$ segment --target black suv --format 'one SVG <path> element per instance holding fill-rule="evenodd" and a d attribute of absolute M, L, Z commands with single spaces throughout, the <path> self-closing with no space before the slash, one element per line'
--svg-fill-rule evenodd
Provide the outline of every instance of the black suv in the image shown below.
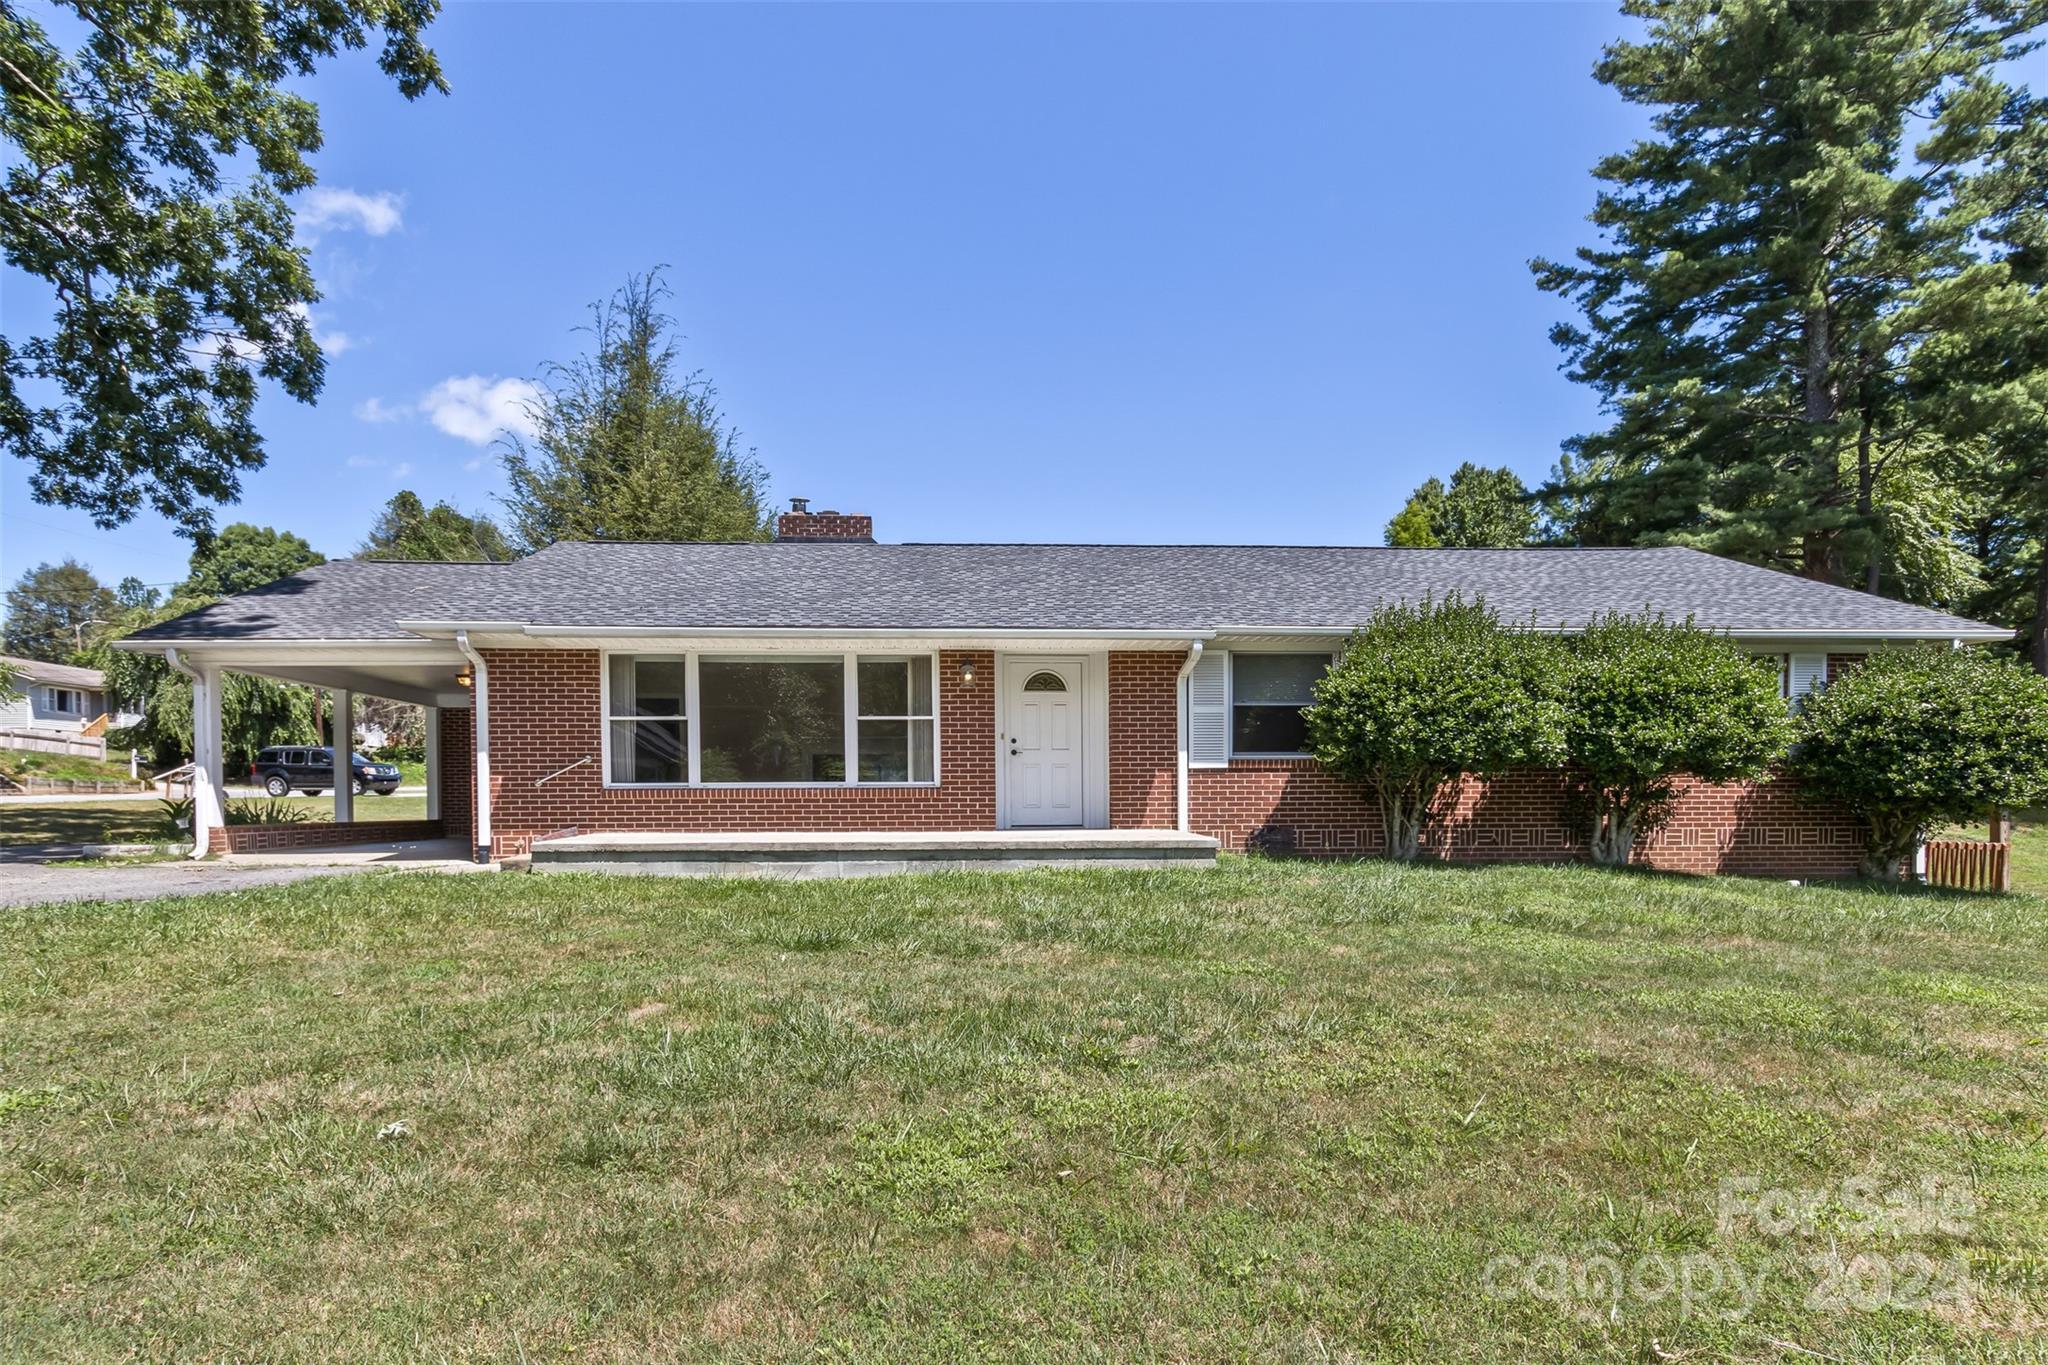
<path fill-rule="evenodd" d="M 283 797 L 295 788 L 308 796 L 317 796 L 333 785 L 333 756 L 331 748 L 322 746 L 278 746 L 261 750 L 252 765 L 251 777 L 273 797 Z M 359 754 L 351 754 L 351 767 L 354 793 L 391 795 L 400 785 L 400 770 L 394 765 L 374 762 Z"/>

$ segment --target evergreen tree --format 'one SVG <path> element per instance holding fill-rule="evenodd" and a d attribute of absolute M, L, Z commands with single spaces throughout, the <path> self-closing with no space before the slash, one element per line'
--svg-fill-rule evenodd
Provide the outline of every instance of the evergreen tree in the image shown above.
<path fill-rule="evenodd" d="M 1425 481 L 1386 528 L 1385 537 L 1388 546 L 1476 548 L 1513 548 L 1528 544 L 1535 532 L 1536 516 L 1530 492 L 1511 468 L 1486 468 L 1467 461 L 1454 472 L 1448 486 L 1433 476 Z"/>
<path fill-rule="evenodd" d="M 6 594 L 5 654 L 50 662 L 64 662 L 87 647 L 89 633 L 112 622 L 118 612 L 117 598 L 84 565 L 69 559 L 57 564 L 43 563 L 26 572 Z"/>
<path fill-rule="evenodd" d="M 771 520 L 763 506 L 766 474 L 723 422 L 712 386 L 700 376 L 678 374 L 671 319 L 660 308 L 670 291 L 652 274 L 631 278 L 611 300 L 593 306 L 592 353 L 566 366 L 552 367 L 546 395 L 535 411 L 537 430 L 531 443 L 512 437 L 503 459 L 511 490 L 504 498 L 513 537 L 529 553 L 563 539 L 756 540 L 767 538 Z"/>
<path fill-rule="evenodd" d="M 516 557 L 496 524 L 488 515 L 468 516 L 444 501 L 427 508 L 415 492 L 403 489 L 389 500 L 357 554 L 360 558 L 378 560 L 437 561 L 507 561 Z"/>
<path fill-rule="evenodd" d="M 1983 239 L 1999 213 L 1980 185 L 2041 120 L 2040 106 L 1999 78 L 1998 64 L 2026 49 L 2041 6 L 2000 0 L 1629 0 L 1624 9 L 1648 22 L 1645 41 L 1612 44 L 1595 74 L 1630 102 L 1654 108 L 1654 136 L 1600 162 L 1595 221 L 1606 238 L 1571 264 L 1535 262 L 1540 286 L 1578 303 L 1585 321 L 1553 330 L 1576 379 L 1597 389 L 1614 419 L 1609 429 L 1573 440 L 1549 496 L 1574 519 L 1565 536 L 1583 543 L 1690 543 L 1832 581 L 1880 587 L 1886 572 L 1886 472 L 1938 426 L 1954 441 L 1974 426 L 1954 401 L 1982 364 L 1957 343 L 2015 286 L 2015 265 Z"/>

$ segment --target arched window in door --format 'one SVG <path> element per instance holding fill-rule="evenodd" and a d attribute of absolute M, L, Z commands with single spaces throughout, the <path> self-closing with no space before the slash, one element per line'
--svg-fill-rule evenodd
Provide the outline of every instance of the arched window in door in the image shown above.
<path fill-rule="evenodd" d="M 1055 672 L 1043 670 L 1031 675 L 1025 682 L 1022 690 L 1026 692 L 1064 692 L 1068 689 L 1063 678 Z"/>

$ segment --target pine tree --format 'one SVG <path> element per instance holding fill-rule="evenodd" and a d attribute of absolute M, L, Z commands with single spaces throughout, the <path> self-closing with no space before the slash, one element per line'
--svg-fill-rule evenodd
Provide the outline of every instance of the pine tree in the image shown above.
<path fill-rule="evenodd" d="M 669 292 L 655 273 L 630 279 L 611 301 L 593 306 L 593 354 L 552 370 L 546 395 L 535 411 L 537 430 L 531 444 L 513 437 L 503 459 L 511 490 L 503 499 L 514 538 L 529 552 L 564 539 L 757 540 L 767 537 L 766 474 L 721 418 L 712 386 L 700 376 L 678 374 L 671 318 L 660 310 Z"/>
<path fill-rule="evenodd" d="M 1629 0 L 1624 9 L 1648 22 L 1645 41 L 1612 44 L 1595 74 L 1631 102 L 1654 108 L 1654 136 L 1600 162 L 1595 221 L 1606 239 L 1571 263 L 1535 262 L 1539 285 L 1578 304 L 1584 322 L 1553 329 L 1577 379 L 1601 393 L 1613 425 L 1572 441 L 1549 496 L 1579 521 L 1565 536 L 1584 543 L 1688 543 L 1834 581 L 1880 587 L 1885 578 L 1886 472 L 1940 426 L 1952 440 L 1967 432 L 1953 400 L 1975 358 L 1954 344 L 2014 282 L 2014 266 L 1980 237 L 1995 213 L 1975 186 L 2021 124 L 2039 124 L 2039 106 L 2000 79 L 1998 64 L 2026 49 L 2043 7 L 2004 0 Z"/>

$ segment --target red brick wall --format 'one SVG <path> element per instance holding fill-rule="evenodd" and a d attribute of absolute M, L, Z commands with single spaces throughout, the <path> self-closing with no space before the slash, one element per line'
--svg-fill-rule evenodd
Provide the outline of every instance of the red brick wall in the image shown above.
<path fill-rule="evenodd" d="M 1685 783 L 1669 824 L 1639 843 L 1635 861 L 1661 870 L 1795 876 L 1849 875 L 1856 870 L 1864 839 L 1860 825 L 1845 813 L 1800 799 L 1795 780 L 1782 777 L 1765 783 Z M 1239 760 L 1226 769 L 1195 769 L 1191 774 L 1191 826 L 1235 849 L 1260 847 L 1317 855 L 1355 856 L 1379 852 L 1385 846 L 1378 810 L 1365 792 L 1331 777 L 1310 760 Z M 1430 854 L 1453 861 L 1537 861 L 1585 857 L 1586 839 L 1568 820 L 1568 786 L 1564 774 L 1531 770 L 1488 781 L 1468 778 L 1447 795 L 1423 841 Z"/>
<path fill-rule="evenodd" d="M 1174 829 L 1178 816 L 1177 785 L 1178 745 L 1176 695 L 1178 673 L 1186 655 L 1176 652 L 1114 652 L 1108 656 L 1109 825 L 1113 828 Z"/>
<path fill-rule="evenodd" d="M 1827 658 L 1826 673 L 1826 681 L 1832 684 L 1843 671 L 1862 662 L 1868 655 L 1861 653 L 1830 653 Z"/>
<path fill-rule="evenodd" d="M 474 710 L 468 709 L 442 708 L 439 712 L 440 751 L 439 755 L 440 815 L 448 837 L 471 840 L 474 827 Z"/>
<path fill-rule="evenodd" d="M 994 656 L 982 651 L 945 651 L 939 656 L 939 786 L 927 787 L 605 789 L 601 779 L 599 654 L 595 651 L 507 650 L 489 652 L 493 843 L 499 857 L 525 853 L 536 838 L 573 831 L 926 830 L 993 829 L 995 824 Z M 535 781 L 587 754 L 593 761 L 536 786 Z M 975 683 L 966 687 L 958 678 L 962 659 L 974 661 Z"/>
<path fill-rule="evenodd" d="M 213 853 L 276 851 L 361 844 L 437 839 L 443 837 L 443 823 L 437 819 L 412 821 L 314 822 L 290 824 L 233 826 L 213 829 L 209 835 L 209 851 Z"/>

